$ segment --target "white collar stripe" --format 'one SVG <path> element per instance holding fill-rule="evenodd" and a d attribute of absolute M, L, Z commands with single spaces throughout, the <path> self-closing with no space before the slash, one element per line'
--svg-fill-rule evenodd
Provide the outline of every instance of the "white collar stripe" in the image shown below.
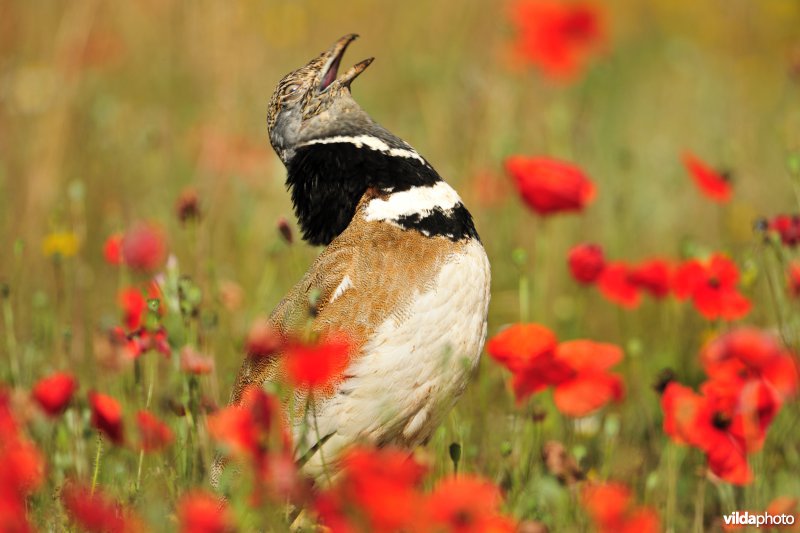
<path fill-rule="evenodd" d="M 416 159 L 422 163 L 425 163 L 424 159 L 413 149 L 395 148 L 390 147 L 386 142 L 379 138 L 368 135 L 360 135 L 356 136 L 336 136 L 320 139 L 315 139 L 302 144 L 301 146 L 306 146 L 319 144 L 349 143 L 354 145 L 358 148 L 366 147 L 376 151 L 379 151 L 395 157 L 400 157 Z"/>
<path fill-rule="evenodd" d="M 438 208 L 444 211 L 450 211 L 462 202 L 456 191 L 445 182 L 441 181 L 431 186 L 417 186 L 405 191 L 396 192 L 389 195 L 387 199 L 375 198 L 367 204 L 364 215 L 365 221 L 394 221 L 402 217 L 416 214 L 425 215 Z"/>

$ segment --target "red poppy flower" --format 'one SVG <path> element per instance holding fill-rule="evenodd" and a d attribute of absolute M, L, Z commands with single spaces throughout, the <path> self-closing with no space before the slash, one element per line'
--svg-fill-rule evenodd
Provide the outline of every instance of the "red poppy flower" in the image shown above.
<path fill-rule="evenodd" d="M 77 386 L 77 382 L 71 374 L 63 372 L 58 372 L 38 381 L 34 386 L 32 390 L 32 396 L 42 409 L 50 416 L 57 416 L 63 413 L 70 401 Z"/>
<path fill-rule="evenodd" d="M 159 451 L 169 445 L 174 439 L 174 435 L 168 426 L 148 411 L 138 411 L 136 418 L 140 436 L 140 445 L 143 450 L 147 452 Z"/>
<path fill-rule="evenodd" d="M 11 409 L 9 392 L 2 383 L 0 385 L 0 438 L 0 444 L 1 446 L 3 441 L 8 441 L 19 437 L 19 428 L 15 417 Z"/>
<path fill-rule="evenodd" d="M 264 496 L 283 503 L 301 501 L 308 488 L 300 474 L 294 460 L 290 435 L 285 425 L 278 399 L 268 394 L 259 387 L 249 387 L 243 394 L 239 403 L 217 411 L 208 417 L 207 427 L 211 436 L 225 447 L 230 455 L 237 459 L 247 461 L 247 471 L 253 474 L 253 491 L 251 495 L 251 504 L 259 506 Z"/>
<path fill-rule="evenodd" d="M 420 529 L 419 510 L 423 503 L 419 488 L 426 469 L 411 459 L 408 452 L 389 448 L 378 450 L 363 448 L 355 448 L 348 451 L 341 461 L 342 470 L 336 485 L 318 495 L 314 505 L 323 523 L 335 531 L 350 529 L 350 521 L 354 518 L 365 526 L 364 531 L 386 532 L 395 531 L 415 531 Z"/>
<path fill-rule="evenodd" d="M 503 330 L 487 342 L 487 351 L 490 356 L 505 366 L 513 373 L 512 386 L 518 401 L 522 401 L 527 396 L 545 389 L 548 385 L 565 379 L 569 374 L 569 369 L 561 362 L 555 361 L 555 353 L 558 343 L 556 336 L 551 330 L 538 324 L 515 324 Z"/>
<path fill-rule="evenodd" d="M 123 312 L 123 320 L 127 329 L 130 331 L 138 330 L 142 325 L 143 319 L 147 310 L 147 302 L 141 291 L 135 288 L 129 287 L 121 291 L 118 299 L 119 305 Z"/>
<path fill-rule="evenodd" d="M 781 214 L 774 217 L 770 220 L 765 220 L 759 223 L 760 228 L 768 232 L 777 234 L 783 245 L 790 247 L 796 247 L 800 241 L 800 215 L 791 215 Z"/>
<path fill-rule="evenodd" d="M 40 487 L 44 480 L 45 470 L 45 460 L 36 446 L 21 436 L 0 444 L 0 468 L 2 468 L 3 474 L 0 480 L 0 505 L 5 498 L 18 499 L 23 499 Z"/>
<path fill-rule="evenodd" d="M 511 533 L 517 530 L 515 521 L 501 515 L 499 509 L 502 499 L 499 489 L 490 482 L 473 475 L 461 475 L 457 477 L 449 477 L 441 479 L 428 498 L 426 508 L 429 521 L 434 530 L 456 533 Z"/>
<path fill-rule="evenodd" d="M 18 533 L 29 533 L 34 531 L 28 520 L 26 505 L 26 500 L 5 492 L 0 492 L 0 525 L 3 531 Z"/>
<path fill-rule="evenodd" d="M 28 532 L 33 530 L 28 520 L 27 499 L 44 481 L 45 469 L 44 459 L 38 449 L 24 438 L 16 421 L 10 411 L 7 394 L 0 389 L 0 460 L 0 467 L 3 473 L 0 477 L 0 527 L 3 531 Z"/>
<path fill-rule="evenodd" d="M 555 363 L 563 363 L 569 370 L 566 376 L 551 384 L 555 386 L 554 393 L 554 400 L 557 408 L 565 415 L 576 417 L 586 416 L 611 401 L 620 401 L 624 395 L 622 380 L 618 375 L 609 373 L 608 369 L 621 361 L 623 356 L 622 349 L 612 344 L 595 342 L 588 340 L 574 340 L 559 344 L 555 353 Z"/>
<path fill-rule="evenodd" d="M 572 78 L 582 70 L 589 58 L 601 48 L 605 39 L 605 26 L 598 6 L 592 3 L 578 2 L 565 3 L 548 0 L 518 0 L 512 5 L 511 12 L 512 21 L 517 27 L 517 36 L 516 48 L 519 54 L 528 61 L 538 66 L 545 74 L 558 79 Z"/>
<path fill-rule="evenodd" d="M 705 318 L 712 320 L 720 318 L 726 320 L 734 320 L 742 318 L 748 314 L 752 306 L 748 299 L 738 292 L 739 271 L 734 262 L 723 255 L 716 253 L 706 262 L 690 260 L 682 264 L 677 270 L 674 280 L 674 286 L 675 296 L 680 299 L 691 298 L 695 307 Z"/>
<path fill-rule="evenodd" d="M 251 387 L 245 391 L 238 405 L 232 405 L 218 411 L 208 417 L 208 427 L 210 435 L 228 447 L 234 455 L 242 455 L 262 462 L 268 450 L 279 451 L 290 448 L 289 437 L 283 423 L 279 400 L 257 387 Z"/>
<path fill-rule="evenodd" d="M 661 398 L 661 405 L 664 416 L 663 421 L 663 430 L 674 442 L 681 444 L 688 444 L 694 439 L 690 430 L 696 416 L 699 400 L 699 396 L 691 389 L 676 382 L 669 382 L 664 389 Z"/>
<path fill-rule="evenodd" d="M 162 326 L 157 330 L 152 332 L 145 329 L 141 328 L 128 336 L 129 340 L 126 346 L 127 351 L 130 356 L 135 359 L 153 349 L 168 358 L 171 354 L 171 349 L 166 331 Z"/>
<path fill-rule="evenodd" d="M 140 223 L 126 233 L 122 241 L 122 255 L 125 263 L 133 269 L 143 271 L 152 271 L 158 269 L 165 261 L 167 249 L 163 233 L 156 225 Z"/>
<path fill-rule="evenodd" d="M 252 356 L 266 358 L 271 357 L 279 352 L 283 346 L 284 342 L 280 334 L 272 325 L 268 319 L 260 319 L 254 322 L 248 334 L 246 342 L 246 349 L 248 354 Z"/>
<path fill-rule="evenodd" d="M 561 212 L 580 211 L 593 201 L 596 194 L 595 186 L 579 168 L 571 164 L 545 157 L 533 157 L 513 156 L 506 159 L 505 165 L 507 173 L 512 177 L 524 202 L 539 215 L 544 216 Z"/>
<path fill-rule="evenodd" d="M 487 342 L 486 349 L 490 356 L 505 366 L 513 373 L 519 372 L 530 366 L 533 362 L 544 357 L 552 358 L 557 344 L 557 338 L 553 332 L 544 326 L 530 323 L 532 324 L 515 324 L 503 330 Z"/>
<path fill-rule="evenodd" d="M 341 377 L 349 362 L 351 345 L 342 335 L 330 335 L 316 343 L 308 344 L 297 342 L 292 342 L 287 345 L 283 354 L 282 365 L 291 384 L 296 387 L 315 391 L 324 390 Z"/>
<path fill-rule="evenodd" d="M 794 260 L 789 266 L 787 270 L 787 290 L 789 295 L 794 299 L 800 298 L 800 262 Z"/>
<path fill-rule="evenodd" d="M 728 482 L 741 485 L 749 483 L 752 479 L 752 473 L 747 462 L 747 442 L 743 434 L 742 414 L 734 412 L 730 399 L 716 394 L 713 386 L 704 388 L 704 394 L 700 395 L 688 388 L 674 382 L 668 384 L 661 398 L 662 409 L 664 413 L 663 431 L 677 442 L 698 448 L 704 452 L 710 469 L 714 474 Z"/>
<path fill-rule="evenodd" d="M 554 399 L 557 407 L 561 412 L 570 416 L 584 416 L 613 400 L 620 400 L 623 394 L 622 380 L 607 370 L 622 359 L 622 351 L 614 345 L 584 340 L 576 340 L 558 344 L 555 335 L 548 329 L 537 324 L 518 324 L 504 330 L 487 342 L 487 351 L 492 357 L 513 372 L 512 386 L 518 402 L 550 386 L 554 387 Z"/>
<path fill-rule="evenodd" d="M 257 473 L 257 482 L 251 500 L 257 506 L 266 496 L 271 502 L 308 504 L 308 495 L 311 491 L 311 483 L 309 479 L 300 473 L 298 464 L 291 452 L 287 449 L 280 453 L 272 453 L 266 456 L 266 460 L 261 463 L 261 468 Z"/>
<path fill-rule="evenodd" d="M 724 381 L 745 381 L 754 379 L 767 381 L 783 401 L 797 393 L 798 383 L 798 371 L 794 358 L 790 352 L 782 347 L 778 339 L 771 333 L 748 327 L 734 330 L 720 336 L 710 342 L 701 352 L 701 360 L 707 374 L 712 378 Z"/>
<path fill-rule="evenodd" d="M 122 410 L 118 402 L 110 396 L 92 391 L 88 396 L 92 412 L 91 419 L 92 426 L 108 436 L 110 440 L 116 444 L 122 444 L 124 437 L 124 431 L 122 417 Z"/>
<path fill-rule="evenodd" d="M 660 299 L 666 297 L 669 293 L 671 289 L 671 279 L 672 275 L 670 263 L 662 259 L 651 259 L 642 262 L 636 265 L 632 266 L 629 275 L 629 281 L 634 285 L 647 292 L 655 298 Z"/>
<path fill-rule="evenodd" d="M 581 244 L 572 248 L 568 254 L 568 263 L 570 271 L 574 279 L 580 283 L 585 284 L 592 284 L 598 280 L 606 265 L 603 251 L 600 246 L 593 244 Z"/>
<path fill-rule="evenodd" d="M 236 531 L 231 514 L 225 501 L 207 492 L 198 490 L 183 496 L 178 504 L 178 520 L 181 533 L 226 533 Z"/>
<path fill-rule="evenodd" d="M 151 280 L 144 288 L 127 287 L 122 290 L 118 297 L 118 302 L 119 306 L 123 312 L 123 320 L 128 331 L 138 334 L 138 330 L 152 324 L 146 320 L 151 304 L 157 303 L 158 307 L 154 309 L 157 316 L 163 316 L 165 309 L 163 302 L 163 296 L 160 287 L 156 282 Z"/>
<path fill-rule="evenodd" d="M 9 392 L 0 387 L 0 467 L 3 473 L 0 477 L 0 529 L 24 532 L 32 530 L 27 517 L 27 497 L 40 486 L 44 480 L 45 470 L 44 460 L 38 449 L 23 436 L 22 429 L 11 410 Z"/>
<path fill-rule="evenodd" d="M 685 152 L 682 157 L 684 166 L 694 180 L 696 184 L 704 195 L 713 201 L 723 203 L 729 201 L 732 195 L 732 189 L 728 175 L 717 172 L 698 158 L 689 152 Z"/>
<path fill-rule="evenodd" d="M 709 390 L 718 398 L 726 398 L 730 409 L 738 415 L 737 422 L 740 426 L 737 430 L 747 442 L 748 451 L 756 450 L 762 445 L 767 428 L 786 400 L 796 394 L 798 387 L 798 369 L 793 356 L 789 351 L 782 348 L 778 340 L 771 334 L 752 328 L 742 328 L 722 335 L 708 344 L 701 353 L 701 360 L 710 379 L 703 390 Z"/>
<path fill-rule="evenodd" d="M 360 509 L 355 509 L 355 517 L 349 516 L 348 503 L 338 491 L 326 490 L 317 494 L 314 500 L 314 510 L 321 525 L 333 533 L 347 533 L 360 531 L 353 522 L 354 519 L 358 519 L 361 514 Z"/>
<path fill-rule="evenodd" d="M 98 490 L 92 491 L 90 487 L 68 483 L 61 490 L 61 499 L 71 520 L 83 530 L 90 533 L 127 532 L 134 532 L 143 530 L 141 522 L 138 518 Z"/>
<path fill-rule="evenodd" d="M 629 488 L 619 483 L 586 484 L 582 493 L 582 500 L 585 508 L 595 524 L 599 533 L 657 533 L 660 529 L 660 522 L 657 514 L 653 509 L 643 506 L 635 507 Z"/>
<path fill-rule="evenodd" d="M 119 233 L 115 233 L 106 240 L 104 245 L 103 252 L 105 260 L 108 264 L 115 265 L 119 265 L 123 264 L 122 247 L 123 234 Z"/>
<path fill-rule="evenodd" d="M 192 374 L 199 375 L 212 373 L 214 366 L 214 359 L 210 357 L 201 354 L 189 346 L 185 346 L 181 351 L 180 355 L 181 361 L 181 367 L 182 371 Z"/>
<path fill-rule="evenodd" d="M 634 309 L 639 306 L 641 300 L 641 296 L 638 285 L 633 282 L 632 271 L 630 267 L 625 263 L 621 262 L 610 262 L 606 266 L 598 280 L 598 287 L 602 295 L 609 301 L 627 309 Z"/>
<path fill-rule="evenodd" d="M 175 204 L 175 210 L 177 218 L 183 223 L 192 220 L 199 220 L 201 216 L 200 203 L 196 189 L 188 188 L 182 191 Z"/>
<path fill-rule="evenodd" d="M 294 239 L 291 227 L 288 221 L 285 217 L 282 216 L 278 218 L 276 225 L 278 232 L 286 244 L 290 245 L 293 243 Z"/>

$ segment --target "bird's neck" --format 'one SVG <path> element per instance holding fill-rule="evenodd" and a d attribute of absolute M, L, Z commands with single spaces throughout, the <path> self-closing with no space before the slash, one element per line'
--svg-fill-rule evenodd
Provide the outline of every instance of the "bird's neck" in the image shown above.
<path fill-rule="evenodd" d="M 369 135 L 354 135 L 329 137 L 306 142 L 297 148 L 293 157 L 287 163 L 287 183 L 305 240 L 313 244 L 327 245 L 349 225 L 356 212 L 356 206 L 369 188 L 378 193 L 366 207 L 364 216 L 369 220 L 379 220 L 398 225 L 404 229 L 415 230 L 429 237 L 442 236 L 455 240 L 467 237 L 477 237 L 471 218 L 457 194 L 413 148 L 396 138 L 382 138 Z"/>

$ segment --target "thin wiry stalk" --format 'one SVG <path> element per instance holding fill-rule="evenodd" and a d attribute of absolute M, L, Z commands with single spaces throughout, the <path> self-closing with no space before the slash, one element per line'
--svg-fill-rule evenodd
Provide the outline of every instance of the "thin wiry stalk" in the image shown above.
<path fill-rule="evenodd" d="M 703 472 L 698 482 L 697 489 L 697 493 L 695 501 L 695 507 L 693 531 L 696 533 L 703 533 L 704 529 L 703 523 L 705 502 L 704 504 L 705 496 L 705 490 L 707 477 L 705 472 Z"/>
<path fill-rule="evenodd" d="M 665 513 L 665 531 L 670 533 L 675 531 L 675 520 L 677 509 L 677 482 L 678 476 L 677 447 L 671 443 L 667 443 L 667 464 L 666 468 L 667 486 L 667 497 Z"/>
<path fill-rule="evenodd" d="M 150 407 L 154 386 L 154 382 L 156 377 L 156 369 L 158 361 L 156 357 L 152 357 L 149 365 L 150 371 L 148 381 L 148 389 L 145 404 L 145 408 L 147 411 Z M 144 455 L 144 449 L 141 449 L 139 453 L 136 482 L 135 487 L 135 492 L 138 493 L 141 487 L 141 479 Z"/>
<path fill-rule="evenodd" d="M 11 372 L 11 379 L 13 384 L 19 384 L 20 372 L 19 358 L 17 348 L 17 342 L 14 327 L 14 319 L 13 308 L 6 288 L 2 287 L 3 294 L 0 295 L 3 299 L 3 310 L 4 328 L 6 335 L 6 346 L 10 360 Z"/>
<path fill-rule="evenodd" d="M 319 447 L 320 458 L 324 474 L 329 485 L 331 484 L 331 478 L 327 462 L 325 458 L 323 448 L 325 447 L 321 444 Z M 321 437 L 319 431 L 317 416 L 315 405 L 312 398 L 312 402 L 310 402 L 312 414 L 314 421 L 314 429 L 317 440 L 317 442 L 321 442 Z M 311 399 L 313 394 L 308 394 Z"/>
<path fill-rule="evenodd" d="M 91 494 L 93 495 L 95 491 L 99 474 L 102 454 L 103 446 L 103 437 L 101 433 L 98 433 L 96 452 L 94 462 L 93 473 L 91 487 Z"/>

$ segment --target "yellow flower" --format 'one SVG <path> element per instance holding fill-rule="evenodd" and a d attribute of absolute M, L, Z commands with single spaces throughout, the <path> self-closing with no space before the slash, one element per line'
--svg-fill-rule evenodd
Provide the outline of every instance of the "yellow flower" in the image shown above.
<path fill-rule="evenodd" d="M 47 257 L 52 257 L 57 255 L 61 257 L 73 257 L 77 252 L 79 243 L 76 235 L 72 232 L 54 232 L 47 235 L 42 242 L 42 254 Z"/>

